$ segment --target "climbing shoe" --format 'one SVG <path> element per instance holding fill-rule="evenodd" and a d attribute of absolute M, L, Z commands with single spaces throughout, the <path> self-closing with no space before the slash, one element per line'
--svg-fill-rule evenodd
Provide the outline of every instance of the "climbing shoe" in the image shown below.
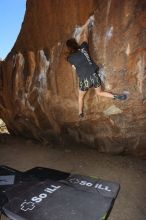
<path fill-rule="evenodd" d="M 79 114 L 79 118 L 83 118 L 84 117 L 84 113 L 83 112 Z"/>
<path fill-rule="evenodd" d="M 127 99 L 127 95 L 123 94 L 118 94 L 120 95 L 114 95 L 114 99 L 121 100 L 126 100 Z"/>

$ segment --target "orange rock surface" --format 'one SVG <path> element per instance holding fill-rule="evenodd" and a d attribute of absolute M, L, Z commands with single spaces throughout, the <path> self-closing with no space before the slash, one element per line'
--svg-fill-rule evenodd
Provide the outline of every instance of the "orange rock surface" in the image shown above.
<path fill-rule="evenodd" d="M 146 96 L 146 0 L 140 0 L 122 1 L 112 0 L 27 0 L 26 12 L 21 31 L 15 44 L 5 61 L 0 63 L 0 116 L 6 124 L 10 133 L 34 138 L 41 141 L 51 141 L 56 142 L 85 144 L 98 149 L 100 152 L 123 153 L 132 153 L 138 155 L 146 155 L 146 104 L 145 100 Z M 95 61 L 100 67 L 100 73 L 106 91 L 117 93 L 126 93 L 129 99 L 125 101 L 119 101 L 101 97 L 96 97 L 94 89 L 89 90 L 85 98 L 85 118 L 79 121 L 78 114 L 78 81 L 77 77 L 66 60 L 65 55 L 66 50 L 65 43 L 67 39 L 74 36 L 80 38 L 82 27 L 89 18 L 92 13 L 95 17 L 95 21 L 89 37 L 89 45 L 91 54 Z"/>

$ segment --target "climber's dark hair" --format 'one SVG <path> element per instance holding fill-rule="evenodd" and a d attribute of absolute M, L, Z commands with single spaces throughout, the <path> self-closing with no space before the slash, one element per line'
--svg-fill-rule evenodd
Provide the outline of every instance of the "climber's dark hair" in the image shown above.
<path fill-rule="evenodd" d="M 80 50 L 80 45 L 78 44 L 75 38 L 70 38 L 72 39 L 68 39 L 66 42 L 66 45 L 68 49 L 67 60 L 69 56 L 73 53 L 74 53 L 78 51 L 79 48 Z"/>

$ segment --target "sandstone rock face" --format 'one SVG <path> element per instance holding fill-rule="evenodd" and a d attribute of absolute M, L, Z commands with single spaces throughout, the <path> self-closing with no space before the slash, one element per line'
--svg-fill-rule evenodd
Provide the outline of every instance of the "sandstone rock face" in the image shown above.
<path fill-rule="evenodd" d="M 8 131 L 4 122 L 0 119 L 0 134 L 3 133 L 8 133 Z"/>
<path fill-rule="evenodd" d="M 12 50 L 4 61 L 0 65 L 0 116 L 5 122 L 10 133 L 35 138 L 39 140 L 46 140 L 66 142 L 71 143 L 75 142 L 85 144 L 97 148 L 100 152 L 123 153 L 133 153 L 137 155 L 146 155 L 146 104 L 145 100 L 146 96 L 146 10 L 146 0 L 119 1 L 115 0 L 52 0 L 27 0 L 27 8 L 25 17 L 20 34 Z M 91 53 L 95 61 L 100 67 L 100 74 L 104 84 L 105 90 L 115 93 L 126 93 L 129 97 L 127 101 L 119 101 L 101 97 L 96 97 L 94 89 L 89 90 L 85 98 L 85 111 L 86 115 L 84 119 L 79 120 L 78 115 L 78 81 L 77 77 L 73 72 L 65 57 L 66 50 L 65 45 L 66 40 L 74 35 L 78 40 L 84 24 L 93 12 L 95 19 L 94 25 L 91 31 L 89 45 Z"/>

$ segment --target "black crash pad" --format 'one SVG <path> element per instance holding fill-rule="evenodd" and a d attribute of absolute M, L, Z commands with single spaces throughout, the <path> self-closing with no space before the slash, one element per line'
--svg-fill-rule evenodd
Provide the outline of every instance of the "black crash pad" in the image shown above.
<path fill-rule="evenodd" d="M 37 180 L 37 178 L 28 173 L 29 174 L 25 174 L 25 172 L 22 172 L 7 166 L 0 166 L 0 192 L 5 192 L 10 189 L 17 185 L 17 184 L 27 182 L 34 180 Z"/>
<path fill-rule="evenodd" d="M 21 189 L 21 185 L 28 187 L 28 185 L 32 185 L 32 183 L 34 183 L 38 182 L 37 178 L 28 174 L 27 175 L 24 173 L 10 167 L 6 166 L 0 166 L 0 210 L 1 210 L 3 205 L 9 201 L 9 200 L 13 198 L 16 193 L 17 193 L 17 195 L 22 192 Z"/>
<path fill-rule="evenodd" d="M 66 172 L 60 171 L 53 169 L 42 167 L 35 167 L 33 168 L 28 170 L 23 173 L 26 175 L 28 175 L 33 177 L 39 180 L 39 181 L 43 181 L 49 179 L 56 181 L 65 179 L 71 174 Z"/>
<path fill-rule="evenodd" d="M 15 195 L 19 196 L 22 192 L 22 187 L 24 192 L 28 187 L 33 185 L 38 182 L 43 181 L 49 178 L 50 179 L 55 180 L 66 179 L 69 175 L 69 173 L 63 172 L 56 170 L 48 168 L 40 167 L 35 167 L 24 172 L 22 172 L 7 166 L 1 165 L 0 168 L 0 210 L 2 210 L 2 206 L 6 203 L 10 201 L 11 199 L 15 197 Z"/>
<path fill-rule="evenodd" d="M 16 191 L 17 186 L 15 186 L 15 193 L 13 193 L 13 197 L 8 203 L 3 206 L 3 209 L 5 213 L 10 219 L 15 220 L 54 220 L 97 220 L 106 219 L 112 207 L 119 190 L 119 184 L 112 182 L 80 175 L 70 175 L 66 174 L 63 179 L 59 178 L 53 179 L 53 169 L 52 172 L 52 179 L 48 178 L 44 181 L 33 183 L 33 185 L 29 184 L 28 186 L 22 184 L 20 188 L 19 184 L 19 195 Z M 33 169 L 26 172 L 30 174 L 38 173 L 38 167 Z"/>
<path fill-rule="evenodd" d="M 4 192 L 9 188 L 10 188 L 22 180 L 22 173 L 10 167 L 6 166 L 0 166 L 0 192 Z"/>

